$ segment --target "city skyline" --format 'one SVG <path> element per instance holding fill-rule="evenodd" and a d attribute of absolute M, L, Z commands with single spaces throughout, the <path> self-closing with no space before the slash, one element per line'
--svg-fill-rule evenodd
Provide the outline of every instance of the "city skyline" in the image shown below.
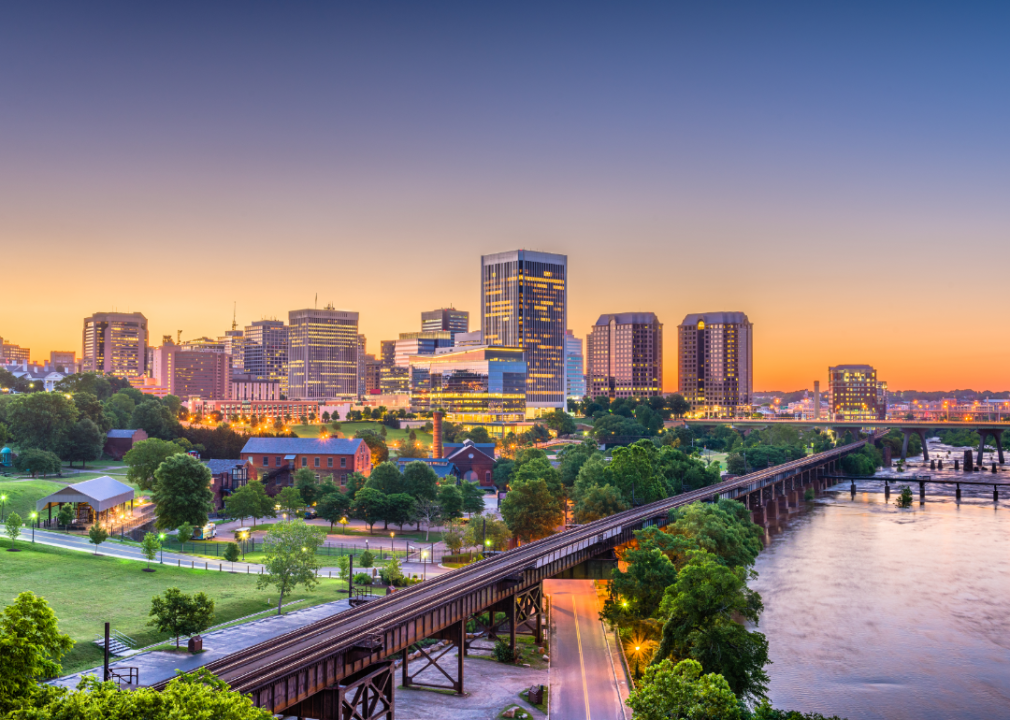
<path fill-rule="evenodd" d="M 417 311 L 452 305 L 478 318 L 481 288 L 471 280 L 476 256 L 519 246 L 570 257 L 567 329 L 584 338 L 601 312 L 651 312 L 670 321 L 690 313 L 740 309 L 755 323 L 755 391 L 806 389 L 832 365 L 869 362 L 898 390 L 1005 389 L 1010 345 L 981 307 L 1003 307 L 999 283 L 947 267 L 1000 268 L 1008 259 L 1010 145 L 1002 126 L 1010 49 L 1000 37 L 1008 9 L 912 5 L 816 7 L 798 4 L 720 9 L 649 4 L 628 8 L 398 6 L 394 13 L 368 7 L 254 7 L 224 4 L 202 9 L 198 23 L 181 7 L 60 7 L 59 12 L 22 4 L 0 8 L 0 57 L 13 71 L 3 78 L 7 110 L 0 119 L 0 234 L 11 271 L 5 276 L 0 335 L 43 359 L 54 349 L 79 353 L 80 319 L 97 311 L 144 312 L 151 336 L 217 337 L 230 327 L 234 302 L 242 325 L 326 302 L 359 313 L 369 352 L 415 326 Z M 675 334 L 666 333 L 664 390 L 677 388 Z M 257 283 L 264 267 L 285 267 L 285 283 Z M 312 263 L 291 265 L 290 249 Z"/>

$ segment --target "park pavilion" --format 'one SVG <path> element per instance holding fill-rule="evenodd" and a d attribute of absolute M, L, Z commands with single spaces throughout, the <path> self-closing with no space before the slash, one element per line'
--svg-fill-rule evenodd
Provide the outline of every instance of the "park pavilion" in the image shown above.
<path fill-rule="evenodd" d="M 135 491 L 129 486 L 108 476 L 105 476 L 67 486 L 37 501 L 36 508 L 41 520 L 44 511 L 48 511 L 48 520 L 53 520 L 53 508 L 56 507 L 56 514 L 65 503 L 70 503 L 74 506 L 76 523 L 87 525 L 97 523 L 103 526 L 109 526 L 121 516 L 132 512 Z"/>

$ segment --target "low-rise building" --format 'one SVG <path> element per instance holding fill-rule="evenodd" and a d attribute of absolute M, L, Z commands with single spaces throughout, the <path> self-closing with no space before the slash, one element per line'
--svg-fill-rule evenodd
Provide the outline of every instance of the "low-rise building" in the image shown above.
<path fill-rule="evenodd" d="M 462 478 L 462 473 L 454 463 L 448 460 L 436 458 L 401 458 L 396 461 L 401 474 L 411 462 L 420 462 L 425 464 L 433 470 L 438 477 L 440 481 L 452 477 L 458 480 Z"/>
<path fill-rule="evenodd" d="M 495 443 L 475 443 L 468 439 L 461 443 L 443 443 L 443 459 L 452 463 L 457 469 L 462 479 L 471 482 L 477 482 L 484 487 L 494 486 L 493 477 Z"/>
<path fill-rule="evenodd" d="M 249 374 L 233 374 L 230 383 L 230 393 L 227 399 L 242 401 L 246 400 L 255 401 L 276 401 L 281 399 L 281 384 L 279 380 L 262 378 Z"/>
<path fill-rule="evenodd" d="M 277 400 L 267 401 L 245 400 L 205 400 L 197 398 L 186 403 L 191 414 L 208 415 L 217 411 L 224 420 L 229 420 L 254 417 L 266 418 L 272 421 L 279 419 L 297 421 L 302 417 L 310 418 L 312 414 L 320 415 L 320 405 L 318 401 L 306 400 Z"/>
<path fill-rule="evenodd" d="M 886 384 L 878 381 L 876 369 L 868 365 L 841 365 L 828 368 L 831 415 L 831 419 L 844 420 L 881 420 L 886 418 Z"/>
<path fill-rule="evenodd" d="M 317 482 L 331 475 L 338 486 L 345 487 L 349 473 L 358 472 L 368 477 L 371 470 L 371 453 L 366 443 L 362 439 L 258 438 L 250 438 L 240 454 L 242 461 L 249 461 L 270 495 L 276 495 L 281 488 L 292 484 L 294 472 L 305 467 L 314 472 Z"/>
<path fill-rule="evenodd" d="M 214 507 L 219 510 L 223 508 L 226 499 L 239 488 L 248 483 L 250 477 L 255 475 L 249 462 L 241 459 L 211 459 L 203 462 L 211 471 L 212 478 L 211 483 L 211 490 L 214 495 Z"/>
<path fill-rule="evenodd" d="M 114 429 L 108 431 L 105 443 L 103 450 L 104 454 L 117 461 L 122 460 L 123 456 L 137 443 L 148 439 L 148 434 L 142 429 Z"/>

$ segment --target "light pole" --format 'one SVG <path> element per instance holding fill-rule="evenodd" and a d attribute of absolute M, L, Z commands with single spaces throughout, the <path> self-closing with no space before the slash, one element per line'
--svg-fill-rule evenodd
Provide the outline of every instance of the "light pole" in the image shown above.
<path fill-rule="evenodd" d="M 342 534 L 346 534 L 346 527 L 348 523 L 348 519 L 346 517 L 342 517 L 339 521 L 342 527 Z"/>
<path fill-rule="evenodd" d="M 421 554 L 422 562 L 422 573 L 423 575 L 422 580 L 426 580 L 426 560 L 428 552 L 427 550 L 422 550 Z"/>
<path fill-rule="evenodd" d="M 242 544 L 242 554 L 243 562 L 245 562 L 245 554 L 246 546 L 245 548 L 247 538 L 249 534 L 248 531 L 243 531 L 239 533 L 239 538 Z"/>
<path fill-rule="evenodd" d="M 163 550 L 164 546 L 165 534 L 161 532 L 158 537 L 160 544 L 160 556 L 159 563 L 163 565 Z"/>
<path fill-rule="evenodd" d="M 33 512 L 29 515 L 32 521 L 32 543 L 36 542 L 34 536 L 35 534 L 35 527 L 37 520 L 38 515 L 37 512 Z"/>
<path fill-rule="evenodd" d="M 395 553 L 394 539 L 395 533 L 396 532 L 390 532 L 391 544 L 391 558 L 393 558 Z"/>

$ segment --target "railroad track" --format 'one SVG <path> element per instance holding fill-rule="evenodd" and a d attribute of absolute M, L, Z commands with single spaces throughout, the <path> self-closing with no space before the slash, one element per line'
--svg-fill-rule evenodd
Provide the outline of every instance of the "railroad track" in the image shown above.
<path fill-rule="evenodd" d="M 206 668 L 240 692 L 247 692 L 281 678 L 298 669 L 332 656 L 336 649 L 353 647 L 383 633 L 388 626 L 402 623 L 405 617 L 416 616 L 446 603 L 479 587 L 505 579 L 535 565 L 538 559 L 585 541 L 601 541 L 609 532 L 663 518 L 671 509 L 740 489 L 757 486 L 784 473 L 816 466 L 862 447 L 866 441 L 859 442 L 758 471 L 717 484 L 654 502 L 527 544 L 496 557 L 486 559 L 367 604 L 341 613 L 208 664 Z M 169 683 L 165 681 L 152 686 L 159 690 Z"/>

